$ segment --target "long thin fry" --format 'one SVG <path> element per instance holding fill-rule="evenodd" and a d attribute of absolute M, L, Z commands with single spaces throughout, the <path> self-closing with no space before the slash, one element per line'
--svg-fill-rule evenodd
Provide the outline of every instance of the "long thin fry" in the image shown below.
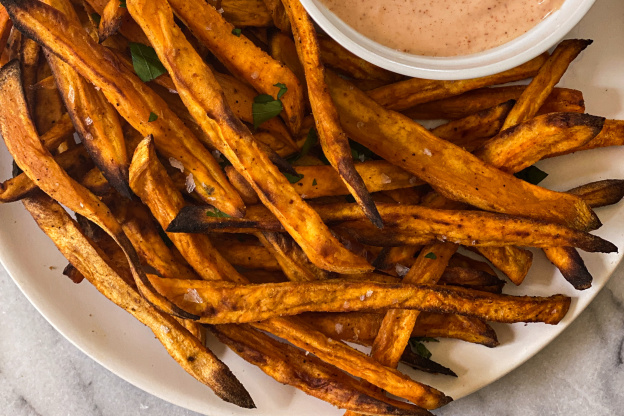
<path fill-rule="evenodd" d="M 5 8 L 0 5 L 0 56 L 2 55 L 7 44 L 8 39 L 12 28 L 12 23 L 8 14 Z"/>
<path fill-rule="evenodd" d="M 155 309 L 118 276 L 110 267 L 93 245 L 80 231 L 76 224 L 60 205 L 45 196 L 40 195 L 25 199 L 24 204 L 40 227 L 54 242 L 61 252 L 102 294 L 121 307 L 151 329 L 170 355 L 191 375 L 211 388 L 222 399 L 245 408 L 255 408 L 253 401 L 245 389 L 227 367 L 212 352 L 207 349 L 172 317 Z"/>
<path fill-rule="evenodd" d="M 262 201 L 279 219 L 285 228 L 298 243 L 313 263 L 326 270 L 353 273 L 367 272 L 372 268 L 364 259 L 350 252 L 339 243 L 319 217 L 300 197 L 286 178 L 260 149 L 247 128 L 232 113 L 224 98 L 223 93 L 210 70 L 188 43 L 173 20 L 173 13 L 164 0 L 154 1 L 147 3 L 142 0 L 132 0 L 127 3 L 130 13 L 144 29 L 164 65 L 168 68 L 180 95 L 192 115 L 205 132 L 212 137 L 217 148 L 250 183 Z M 204 86 L 200 89 L 190 89 L 191 84 L 199 82 Z M 183 48 L 187 54 L 177 53 Z"/>
<path fill-rule="evenodd" d="M 298 0 L 282 0 L 290 20 L 294 37 L 299 40 L 296 44 L 298 55 L 304 67 L 308 90 L 308 94 L 321 144 L 324 154 L 340 176 L 346 187 L 372 223 L 379 228 L 383 228 L 383 222 L 372 198 L 354 164 L 348 139 L 341 127 L 339 117 L 325 82 L 325 70 L 320 57 L 320 50 L 314 26 L 306 11 Z"/>
<path fill-rule="evenodd" d="M 195 189 L 199 196 L 207 202 L 215 205 L 222 211 L 234 216 L 241 216 L 244 211 L 243 203 L 230 185 L 217 162 L 176 115 L 171 112 L 163 101 L 131 72 L 121 65 L 110 51 L 94 42 L 81 27 L 72 22 L 63 14 L 41 2 L 32 0 L 26 0 L 5 5 L 15 24 L 51 51 L 62 58 L 84 77 L 102 90 L 109 101 L 115 105 L 118 112 L 144 136 L 152 134 L 159 150 L 165 157 L 173 157 L 183 164 L 187 172 L 191 173 L 197 185 Z M 152 122 L 148 121 L 152 112 L 159 118 Z M 57 22 L 51 25 L 51 21 Z"/>
<path fill-rule="evenodd" d="M 98 30 L 98 38 L 100 44 L 109 37 L 118 31 L 128 13 L 126 7 L 121 7 L 119 0 L 109 0 L 104 9 L 101 15 Z"/>

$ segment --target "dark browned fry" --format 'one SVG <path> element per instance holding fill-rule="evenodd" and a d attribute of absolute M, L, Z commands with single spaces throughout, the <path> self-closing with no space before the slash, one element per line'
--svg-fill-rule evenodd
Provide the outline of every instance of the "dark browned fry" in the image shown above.
<path fill-rule="evenodd" d="M 22 78 L 23 85 L 25 86 L 26 99 L 30 113 L 32 114 L 34 110 L 35 100 L 35 90 L 31 88 L 37 81 L 37 75 L 41 48 L 35 41 L 23 36 L 19 51 L 19 59 L 21 64 Z"/>
<path fill-rule="evenodd" d="M 103 42 L 110 36 L 114 34 L 118 31 L 128 14 L 126 7 L 121 7 L 119 0 L 108 0 L 108 2 L 104 8 L 100 17 L 100 21 L 98 29 L 98 37 L 99 43 Z"/>
<path fill-rule="evenodd" d="M 69 264 L 63 269 L 63 274 L 69 278 L 73 282 L 77 284 L 81 283 L 84 279 L 84 277 L 73 265 Z"/>
<path fill-rule="evenodd" d="M 578 148 L 568 150 L 562 153 L 554 154 L 551 157 L 575 152 L 597 148 L 613 146 L 620 146 L 624 144 L 624 120 L 606 120 L 602 130 L 595 138 L 586 144 Z"/>
<path fill-rule="evenodd" d="M 624 180 L 611 179 L 594 182 L 571 189 L 566 192 L 576 195 L 582 198 L 590 207 L 595 208 L 612 205 L 618 203 L 624 196 Z"/>
<path fill-rule="evenodd" d="M 590 288 L 593 280 L 591 273 L 588 270 L 583 260 L 577 250 L 572 247 L 552 247 L 543 249 L 547 257 L 560 271 L 566 280 L 577 290 L 584 290 Z"/>

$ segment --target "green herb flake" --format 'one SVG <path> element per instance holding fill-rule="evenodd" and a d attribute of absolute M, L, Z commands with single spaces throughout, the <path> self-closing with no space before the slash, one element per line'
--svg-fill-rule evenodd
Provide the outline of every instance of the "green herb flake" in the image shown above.
<path fill-rule="evenodd" d="M 238 37 L 240 37 L 242 32 L 243 31 L 239 28 L 236 28 L 232 30 L 232 34 Z"/>
<path fill-rule="evenodd" d="M 317 185 L 317 181 L 315 178 L 312 183 L 313 186 L 316 186 Z"/>
<path fill-rule="evenodd" d="M 358 160 L 361 162 L 372 159 L 373 155 L 374 155 L 372 151 L 364 146 L 356 142 L 350 141 L 351 153 L 354 160 Z"/>
<path fill-rule="evenodd" d="M 143 82 L 148 82 L 167 72 L 165 68 L 159 59 L 155 51 L 152 47 L 139 43 L 132 42 L 129 44 L 132 57 L 133 66 L 136 73 Z"/>
<path fill-rule="evenodd" d="M 513 175 L 522 180 L 531 184 L 536 185 L 542 182 L 549 174 L 534 166 L 530 166 Z"/>
<path fill-rule="evenodd" d="M 437 259 L 437 257 L 435 253 L 431 252 L 430 252 L 424 256 L 426 257 L 424 258 L 433 259 Z"/>
<path fill-rule="evenodd" d="M 278 99 L 275 99 L 271 96 L 267 94 L 262 94 L 257 96 L 252 104 L 252 114 L 254 127 L 257 128 L 263 123 L 279 115 L 284 110 L 282 102 Z"/>
<path fill-rule="evenodd" d="M 216 208 L 213 208 L 213 210 L 210 210 L 206 211 L 206 215 L 209 217 L 222 218 L 230 218 L 231 216 L 221 211 Z"/>
<path fill-rule="evenodd" d="M 101 20 L 101 16 L 97 13 L 92 13 L 90 16 L 90 17 L 95 24 L 99 26 Z"/>
<path fill-rule="evenodd" d="M 148 119 L 148 123 L 149 121 L 150 123 L 156 121 L 158 119 L 158 115 L 151 111 Z"/>
<path fill-rule="evenodd" d="M 429 358 L 433 355 L 432 354 L 423 343 L 418 341 L 417 338 L 410 338 L 409 343 L 410 347 L 414 353 L 415 353 L 426 359 L 431 359 Z"/>
<path fill-rule="evenodd" d="M 280 100 L 287 91 L 288 89 L 285 84 L 281 83 L 278 83 L 273 86 L 280 88 L 279 89 L 277 96 L 277 99 Z"/>
<path fill-rule="evenodd" d="M 304 176 L 303 174 L 293 175 L 286 172 L 283 172 L 284 175 L 292 185 L 298 182 L 304 178 Z"/>
<path fill-rule="evenodd" d="M 126 0 L 119 0 L 119 7 L 122 8 L 127 8 Z"/>
<path fill-rule="evenodd" d="M 300 152 L 292 157 L 288 158 L 288 162 L 292 164 L 293 163 L 305 156 L 310 152 L 311 148 L 315 146 L 318 142 L 318 134 L 315 128 L 313 126 L 308 132 L 306 139 L 304 143 Z"/>

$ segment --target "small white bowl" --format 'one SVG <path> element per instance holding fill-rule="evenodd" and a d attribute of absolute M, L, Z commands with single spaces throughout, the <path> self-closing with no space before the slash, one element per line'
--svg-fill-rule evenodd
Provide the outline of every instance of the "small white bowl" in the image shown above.
<path fill-rule="evenodd" d="M 552 47 L 559 41 L 579 22 L 592 6 L 595 0 L 566 0 L 560 9 L 552 14 L 526 33 L 500 46 L 481 52 L 463 56 L 445 57 L 434 57 L 410 54 L 389 48 L 369 39 L 350 27 L 329 10 L 318 0 L 300 0 L 303 5 L 314 20 L 328 35 L 354 54 L 382 68 L 408 76 L 440 80 L 453 80 L 479 77 L 501 72 L 521 64 L 537 56 Z"/>

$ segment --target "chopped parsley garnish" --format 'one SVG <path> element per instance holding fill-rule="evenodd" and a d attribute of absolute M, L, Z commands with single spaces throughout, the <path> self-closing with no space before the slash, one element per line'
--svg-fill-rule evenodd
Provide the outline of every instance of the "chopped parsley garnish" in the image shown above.
<path fill-rule="evenodd" d="M 243 31 L 239 28 L 236 28 L 232 30 L 232 34 L 238 37 L 240 37 L 242 32 Z"/>
<path fill-rule="evenodd" d="M 123 8 L 127 8 L 126 0 L 119 0 L 119 7 Z"/>
<path fill-rule="evenodd" d="M 426 257 L 424 258 L 433 259 L 437 259 L 437 257 L 435 253 L 431 252 L 430 252 L 424 256 Z"/>
<path fill-rule="evenodd" d="M 210 217 L 221 218 L 230 218 L 231 216 L 221 211 L 216 208 L 213 208 L 213 210 L 208 210 L 206 213 L 206 215 Z"/>
<path fill-rule="evenodd" d="M 278 83 L 273 86 L 280 88 L 276 98 L 268 94 L 261 94 L 254 98 L 254 102 L 252 105 L 252 112 L 254 124 L 254 128 L 258 128 L 263 123 L 279 115 L 284 109 L 281 99 L 287 91 L 286 85 L 282 83 Z"/>
<path fill-rule="evenodd" d="M 303 174 L 293 175 L 289 173 L 285 172 L 282 172 L 289 182 L 293 184 L 298 182 L 304 178 L 304 176 Z"/>
<path fill-rule="evenodd" d="M 413 352 L 417 354 L 426 359 L 430 359 L 432 354 L 422 342 L 440 342 L 436 339 L 427 337 L 413 337 L 409 339 L 409 344 Z"/>
<path fill-rule="evenodd" d="M 362 162 L 372 159 L 374 154 L 371 150 L 360 144 L 352 141 L 350 141 L 351 152 L 354 160 L 358 160 Z"/>
<path fill-rule="evenodd" d="M 281 83 L 278 83 L 273 86 L 280 88 L 279 89 L 277 96 L 277 99 L 280 100 L 287 91 L 288 89 L 285 84 Z"/>
<path fill-rule="evenodd" d="M 314 147 L 318 142 L 318 134 L 315 128 L 313 126 L 308 132 L 306 139 L 304 143 L 300 152 L 294 156 L 290 157 L 287 162 L 293 163 L 300 159 L 308 154 L 312 147 Z"/>
<path fill-rule="evenodd" d="M 536 185 L 542 182 L 549 174 L 534 166 L 530 166 L 514 174 L 514 176 L 531 184 Z"/>
<path fill-rule="evenodd" d="M 317 185 L 317 180 L 315 179 L 313 179 L 312 185 L 315 186 Z"/>
<path fill-rule="evenodd" d="M 133 66 L 136 73 L 143 82 L 148 82 L 167 72 L 157 55 L 155 50 L 152 47 L 139 43 L 132 42 L 129 44 L 132 57 Z"/>
<path fill-rule="evenodd" d="M 148 119 L 148 122 L 152 122 L 157 120 L 158 119 L 158 115 L 152 112 L 151 111 Z"/>

